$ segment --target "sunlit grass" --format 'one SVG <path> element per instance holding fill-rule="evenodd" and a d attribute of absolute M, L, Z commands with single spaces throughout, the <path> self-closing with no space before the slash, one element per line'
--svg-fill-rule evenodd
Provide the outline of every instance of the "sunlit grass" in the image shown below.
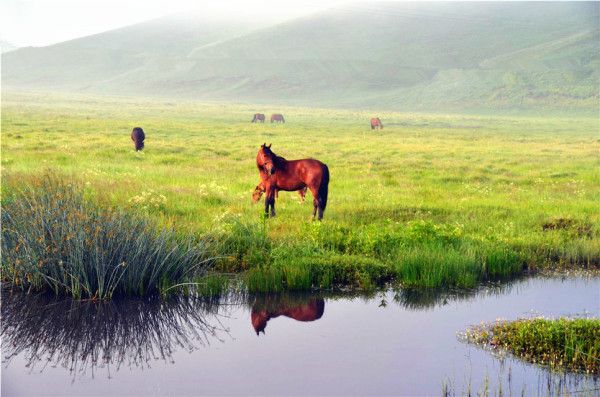
<path fill-rule="evenodd" d="M 471 286 L 488 279 L 500 279 L 525 270 L 576 266 L 598 267 L 600 263 L 600 171 L 598 120 L 593 118 L 556 118 L 400 113 L 180 102 L 145 101 L 125 98 L 71 97 L 5 94 L 2 112 L 2 173 L 19 178 L 49 169 L 82 179 L 94 200 L 102 206 L 113 206 L 137 213 L 173 228 L 182 235 L 210 238 L 212 255 L 220 257 L 217 270 L 228 273 L 246 272 L 251 289 L 294 289 L 341 284 L 367 286 L 382 280 L 396 279 L 412 287 Z M 263 204 L 252 205 L 251 194 L 259 179 L 255 164 L 256 151 L 263 142 L 272 143 L 274 152 L 289 159 L 311 157 L 324 161 L 331 170 L 330 196 L 323 223 L 311 223 L 312 196 L 301 206 L 297 194 L 281 192 L 276 204 L 277 218 L 262 220 Z M 288 122 L 284 125 L 250 124 L 254 112 L 282 112 Z M 147 132 L 146 149 L 136 154 L 128 133 L 138 124 Z M 367 122 L 372 115 L 380 116 L 386 129 L 372 133 Z"/>

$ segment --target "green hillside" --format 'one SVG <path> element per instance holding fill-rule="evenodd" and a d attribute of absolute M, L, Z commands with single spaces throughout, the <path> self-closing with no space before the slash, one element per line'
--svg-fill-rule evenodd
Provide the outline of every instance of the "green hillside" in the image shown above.
<path fill-rule="evenodd" d="M 599 103 L 600 61 L 600 3 L 357 3 L 262 29 L 247 26 L 192 23 L 173 29 L 173 20 L 161 20 L 40 49 L 23 49 L 3 56 L 3 85 L 9 89 L 48 89 L 184 97 L 220 100 L 348 107 L 367 107 L 418 110 L 478 110 L 519 109 L 596 111 Z"/>

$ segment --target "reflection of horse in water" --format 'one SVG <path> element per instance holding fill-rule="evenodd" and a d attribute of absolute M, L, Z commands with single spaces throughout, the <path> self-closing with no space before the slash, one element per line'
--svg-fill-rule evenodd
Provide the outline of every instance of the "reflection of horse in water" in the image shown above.
<path fill-rule="evenodd" d="M 282 301 L 274 304 L 259 304 L 255 303 L 252 308 L 251 317 L 252 324 L 257 335 L 262 331 L 264 335 L 267 323 L 270 319 L 278 317 L 282 315 L 303 322 L 314 321 L 320 319 L 324 312 L 324 300 L 321 298 L 311 298 L 301 303 L 288 302 Z"/>

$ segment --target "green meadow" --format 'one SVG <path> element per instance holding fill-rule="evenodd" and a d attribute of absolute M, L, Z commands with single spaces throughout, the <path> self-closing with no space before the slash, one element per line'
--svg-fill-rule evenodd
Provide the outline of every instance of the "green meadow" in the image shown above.
<path fill-rule="evenodd" d="M 341 110 L 114 97 L 4 93 L 2 100 L 2 151 L 3 199 L 46 173 L 78 181 L 88 199 L 101 207 L 121 210 L 173 230 L 178 235 L 202 240 L 213 263 L 209 285 L 220 291 L 222 280 L 240 280 L 251 292 L 340 287 L 370 288 L 390 281 L 417 288 L 457 287 L 470 288 L 485 280 L 500 280 L 543 269 L 598 268 L 600 264 L 600 127 L 598 117 L 508 116 L 379 112 L 375 110 Z M 312 222 L 312 195 L 302 205 L 296 192 L 280 192 L 276 205 L 277 217 L 264 219 L 264 202 L 253 204 L 250 196 L 259 179 L 255 163 L 256 152 L 263 142 L 272 143 L 273 152 L 288 159 L 314 157 L 328 164 L 331 174 L 328 203 L 323 222 Z M 286 124 L 250 124 L 254 112 L 284 114 Z M 128 134 L 138 125 L 146 132 L 145 151 L 136 153 Z M 369 117 L 380 116 L 385 128 L 379 131 L 370 131 Z M 3 259 L 4 277 L 10 263 Z"/>

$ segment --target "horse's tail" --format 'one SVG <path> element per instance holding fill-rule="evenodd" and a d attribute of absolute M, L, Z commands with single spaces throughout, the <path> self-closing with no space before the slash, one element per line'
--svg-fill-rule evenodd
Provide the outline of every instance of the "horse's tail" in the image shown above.
<path fill-rule="evenodd" d="M 144 141 L 138 138 L 138 139 L 135 140 L 135 145 L 136 151 L 140 151 L 143 150 L 144 146 Z"/>
<path fill-rule="evenodd" d="M 327 204 L 328 194 L 328 187 L 330 176 L 329 170 L 326 164 L 322 165 L 323 174 L 319 188 L 318 192 L 319 200 L 321 207 L 321 211 L 325 210 Z"/>

